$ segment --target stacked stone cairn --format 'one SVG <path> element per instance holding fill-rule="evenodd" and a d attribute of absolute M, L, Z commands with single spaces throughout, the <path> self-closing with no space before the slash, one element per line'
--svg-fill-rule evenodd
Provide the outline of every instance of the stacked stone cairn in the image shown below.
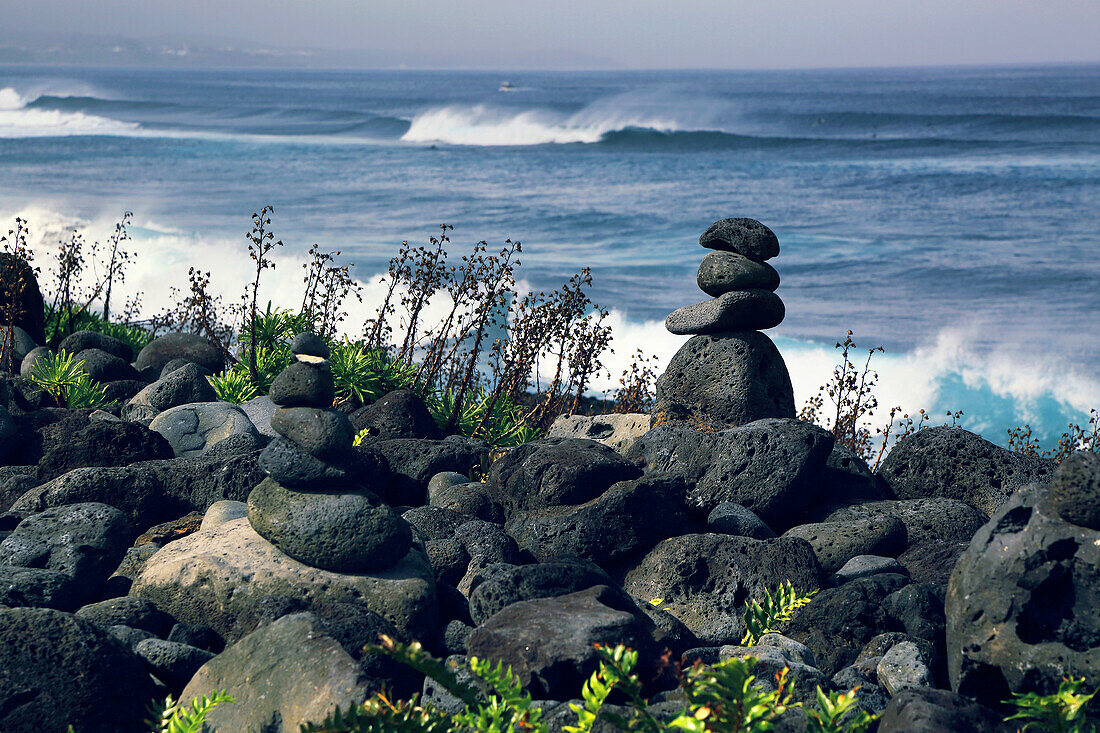
<path fill-rule="evenodd" d="M 780 281 L 779 273 L 765 261 L 779 254 L 779 240 L 768 227 L 753 219 L 731 218 L 716 222 L 701 235 L 699 245 L 714 251 L 704 257 L 698 271 L 697 284 L 711 299 L 677 309 L 666 318 L 666 329 L 675 334 L 693 336 L 676 354 L 657 383 L 655 422 L 684 421 L 709 428 L 733 427 L 764 418 L 795 417 L 793 393 L 787 368 L 773 342 L 760 331 L 780 324 L 786 312 L 782 301 L 775 293 Z"/>
<path fill-rule="evenodd" d="M 357 573 L 385 569 L 405 557 L 412 540 L 409 525 L 373 493 L 360 484 L 371 477 L 356 462 L 353 446 L 354 431 L 347 416 L 333 408 L 334 384 L 327 345 L 313 333 L 296 335 L 290 348 L 296 360 L 273 381 L 268 395 L 278 407 L 271 418 L 271 425 L 277 436 L 260 455 L 259 466 L 268 476 L 250 492 L 247 503 L 248 519 L 255 531 L 287 555 L 309 566 L 340 573 Z"/>

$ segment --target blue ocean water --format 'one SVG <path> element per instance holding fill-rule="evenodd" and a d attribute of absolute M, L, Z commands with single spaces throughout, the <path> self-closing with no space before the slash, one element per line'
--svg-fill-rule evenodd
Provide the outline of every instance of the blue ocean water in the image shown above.
<path fill-rule="evenodd" d="M 192 263 L 213 271 L 214 283 L 232 299 L 247 275 L 244 236 L 251 211 L 272 203 L 288 263 L 272 279 L 269 297 L 291 303 L 301 274 L 296 264 L 311 243 L 342 251 L 363 281 L 372 284 L 402 240 L 423 241 L 442 223 L 452 224 L 456 251 L 477 240 L 522 240 L 525 282 L 534 288 L 554 288 L 581 266 L 593 269 L 595 300 L 612 309 L 618 337 L 612 371 L 638 346 L 667 358 L 682 340 L 665 333 L 659 322 L 672 309 L 703 298 L 693 276 L 702 254 L 696 238 L 712 221 L 729 216 L 756 217 L 777 231 L 783 250 L 776 261 L 788 318 L 773 333 L 790 366 L 800 402 L 829 377 L 835 344 L 851 328 L 861 346 L 879 346 L 880 402 L 938 413 L 963 409 L 963 424 L 1003 443 L 1006 427 L 1029 420 L 1047 440 L 1100 402 L 1100 66 L 751 72 L 609 72 L 501 73 L 397 71 L 200 71 L 0 66 L 0 217 L 27 216 L 43 251 L 75 224 L 101 235 L 124 210 L 134 211 L 139 263 L 130 283 L 155 307 Z"/>

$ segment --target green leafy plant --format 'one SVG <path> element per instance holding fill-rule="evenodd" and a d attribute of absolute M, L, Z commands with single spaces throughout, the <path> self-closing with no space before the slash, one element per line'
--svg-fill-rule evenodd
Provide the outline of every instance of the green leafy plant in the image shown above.
<path fill-rule="evenodd" d="M 780 583 L 774 594 L 766 588 L 763 600 L 753 599 L 746 605 L 745 615 L 746 631 L 741 641 L 742 645 L 754 646 L 765 633 L 779 633 L 778 625 L 789 620 L 793 612 L 809 603 L 818 590 L 802 593 L 795 590 L 790 580 Z"/>
<path fill-rule="evenodd" d="M 214 375 L 207 378 L 216 393 L 218 400 L 239 404 L 243 403 L 256 396 L 259 392 L 248 371 L 243 365 L 238 364 L 227 369 L 219 375 Z"/>
<path fill-rule="evenodd" d="M 154 705 L 152 711 L 154 718 L 150 723 L 150 733 L 202 733 L 205 720 L 210 711 L 220 704 L 235 702 L 234 698 L 225 691 L 215 691 L 212 695 L 196 697 L 191 703 L 190 707 L 180 704 L 170 696 L 159 705 Z"/>
<path fill-rule="evenodd" d="M 825 693 L 819 685 L 816 690 L 817 709 L 805 707 L 808 720 L 808 733 L 863 733 L 875 722 L 876 717 L 857 707 L 857 698 L 854 690 L 842 693 L 836 692 Z"/>
<path fill-rule="evenodd" d="M 1087 707 L 1098 692 L 1086 693 L 1078 692 L 1085 682 L 1084 678 L 1064 678 L 1055 693 L 1041 696 L 1034 692 L 1022 693 L 1013 693 L 1013 698 L 1003 702 L 1016 708 L 1016 712 L 1006 718 L 1006 722 L 1015 720 L 1024 721 L 1020 731 L 1040 731 L 1046 733 L 1094 733 L 1097 729 L 1095 721 L 1087 715 Z"/>
<path fill-rule="evenodd" d="M 337 399 L 341 401 L 352 400 L 365 404 L 377 399 L 383 394 L 382 360 L 384 355 L 369 352 L 361 343 L 352 342 L 347 337 L 331 344 L 329 361 L 335 385 Z"/>
<path fill-rule="evenodd" d="M 38 358 L 30 375 L 30 379 L 44 389 L 52 396 L 59 407 L 82 408 L 97 407 L 107 403 L 106 390 L 101 384 L 91 379 L 82 369 L 84 361 L 75 361 L 73 356 L 63 352 L 59 354 L 49 352 Z"/>

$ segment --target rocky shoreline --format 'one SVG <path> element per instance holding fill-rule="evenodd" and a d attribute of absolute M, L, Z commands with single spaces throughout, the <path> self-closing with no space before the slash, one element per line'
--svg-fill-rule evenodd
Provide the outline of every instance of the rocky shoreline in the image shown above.
<path fill-rule="evenodd" d="M 334 408 L 326 344 L 308 333 L 293 340 L 294 363 L 275 379 L 269 394 L 239 406 L 217 401 L 206 377 L 223 369 L 222 352 L 199 336 L 162 336 L 137 354 L 112 337 L 81 331 L 61 345 L 126 401 L 116 413 L 53 407 L 47 393 L 23 376 L 0 373 L 0 731 L 140 731 L 149 700 L 171 694 L 185 700 L 227 689 L 237 701 L 212 711 L 210 731 L 292 731 L 384 689 L 446 707 L 455 701 L 409 668 L 362 651 L 380 635 L 420 643 L 438 656 L 476 656 L 509 664 L 557 726 L 571 722 L 566 705 L 598 663 L 593 645 L 625 643 L 638 652 L 654 702 L 676 703 L 661 663 L 753 656 L 761 681 L 786 666 L 796 700 L 812 701 L 815 689 L 856 690 L 860 707 L 882 716 L 878 731 L 1002 731 L 1000 703 L 1014 691 L 1051 692 L 1070 673 L 1095 684 L 1100 663 L 1100 458 L 1082 451 L 1059 463 L 1010 452 L 958 427 L 925 428 L 901 440 L 875 472 L 824 429 L 798 420 L 783 358 L 763 332 L 783 320 L 778 276 L 766 261 L 780 252 L 775 235 L 757 221 L 719 221 L 701 237 L 700 287 L 711 299 L 670 314 L 668 329 L 692 336 L 658 380 L 655 414 L 560 417 L 546 437 L 493 455 L 483 441 L 442 433 L 414 393 L 394 392 L 349 414 Z M 801 590 L 821 589 L 779 633 L 743 647 L 745 604 L 788 581 Z M 23 371 L 42 353 L 25 331 Z M 795 715 L 782 730 L 805 729 Z"/>

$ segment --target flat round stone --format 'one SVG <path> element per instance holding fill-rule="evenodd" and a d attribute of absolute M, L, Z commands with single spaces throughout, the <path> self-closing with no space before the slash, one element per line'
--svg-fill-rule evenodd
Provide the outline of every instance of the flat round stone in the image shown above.
<path fill-rule="evenodd" d="M 754 261 L 741 254 L 717 251 L 706 254 L 697 272 L 697 281 L 699 288 L 712 297 L 717 297 L 731 291 L 757 289 L 775 291 L 780 283 L 779 274 L 768 264 Z"/>
<path fill-rule="evenodd" d="M 729 218 L 713 223 L 700 238 L 700 245 L 706 248 L 739 253 L 755 261 L 762 262 L 779 254 L 779 243 L 775 234 L 766 226 L 758 221 L 747 218 Z"/>
<path fill-rule="evenodd" d="M 258 467 L 274 480 L 285 486 L 307 489 L 313 487 L 330 488 L 352 482 L 344 469 L 325 462 L 304 451 L 286 438 L 278 437 L 270 442 L 260 455 L 258 461 Z"/>
<path fill-rule="evenodd" d="M 340 456 L 351 447 L 355 432 L 347 416 L 337 410 L 308 407 L 281 407 L 272 414 L 271 426 L 274 431 L 290 441 L 306 452 L 318 458 L 334 458 Z"/>
<path fill-rule="evenodd" d="M 411 531 L 408 523 L 372 493 L 365 491 L 334 493 L 303 492 L 290 489 L 269 478 L 250 491 L 247 504 L 249 521 L 255 531 L 287 555 L 310 566 L 335 572 L 353 573 L 389 567 L 405 556 L 411 547 Z"/>
<path fill-rule="evenodd" d="M 713 299 L 681 308 L 670 314 L 666 319 L 666 328 L 673 334 L 713 334 L 725 332 L 756 331 L 776 326 L 781 323 L 785 314 L 785 308 L 780 298 L 772 292 L 764 290 L 741 290 L 727 293 Z"/>
<path fill-rule="evenodd" d="M 329 363 L 323 360 L 313 363 L 296 360 L 280 373 L 271 384 L 268 395 L 275 404 L 283 406 L 330 407 L 333 403 L 335 394 L 334 381 Z"/>
<path fill-rule="evenodd" d="M 330 350 L 328 346 L 320 337 L 315 334 L 307 332 L 303 332 L 296 335 L 292 340 L 290 347 L 292 354 L 319 357 L 327 360 L 330 356 Z"/>

